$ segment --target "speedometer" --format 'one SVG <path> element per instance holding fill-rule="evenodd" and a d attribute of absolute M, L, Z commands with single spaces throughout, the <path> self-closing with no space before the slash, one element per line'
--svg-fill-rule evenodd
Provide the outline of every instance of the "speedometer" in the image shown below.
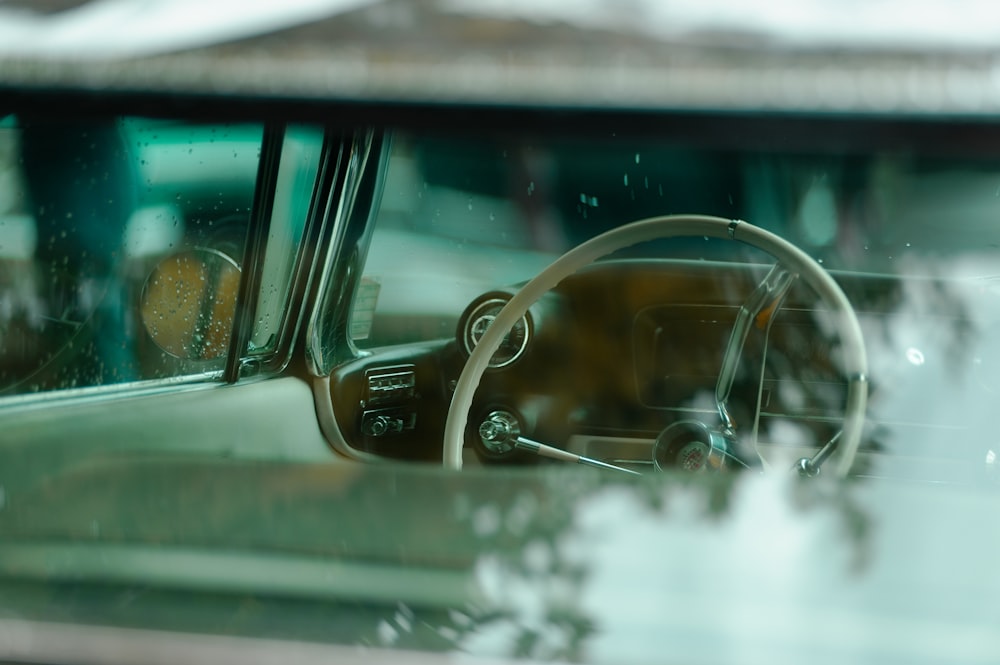
<path fill-rule="evenodd" d="M 471 354 L 507 302 L 504 298 L 494 297 L 483 301 L 474 306 L 464 319 L 461 338 L 464 349 L 467 354 Z M 530 334 L 530 328 L 526 315 L 517 322 L 504 338 L 488 364 L 489 368 L 500 368 L 511 364 L 521 357 L 527 347 Z"/>

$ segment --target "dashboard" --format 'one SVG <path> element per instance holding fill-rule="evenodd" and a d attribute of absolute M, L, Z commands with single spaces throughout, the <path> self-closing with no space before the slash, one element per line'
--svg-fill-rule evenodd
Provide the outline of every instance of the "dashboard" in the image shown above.
<path fill-rule="evenodd" d="M 505 338 L 481 381 L 469 417 L 465 443 L 470 458 L 484 464 L 531 464 L 540 458 L 518 447 L 490 447 L 479 431 L 484 422 L 497 417 L 530 439 L 640 472 L 653 468 L 653 442 L 670 424 L 692 421 L 719 428 L 718 379 L 737 313 L 770 266 L 705 261 L 614 259 L 599 262 L 565 280 L 533 306 Z M 865 334 L 872 371 L 868 423 L 855 473 L 938 480 L 978 478 L 987 473 L 992 425 L 981 415 L 989 412 L 1000 358 L 991 358 L 986 312 L 994 301 L 981 282 L 932 280 L 848 273 L 834 275 L 858 312 Z M 739 352 L 727 406 L 736 425 L 735 455 L 752 467 L 790 467 L 797 459 L 814 453 L 837 433 L 845 404 L 847 380 L 840 368 L 840 339 L 810 289 L 797 282 L 778 311 L 755 322 Z M 443 432 L 453 390 L 468 355 L 515 288 L 486 291 L 467 304 L 452 338 L 377 348 L 337 368 L 331 378 L 331 395 L 340 433 L 350 450 L 388 458 L 440 462 Z"/>

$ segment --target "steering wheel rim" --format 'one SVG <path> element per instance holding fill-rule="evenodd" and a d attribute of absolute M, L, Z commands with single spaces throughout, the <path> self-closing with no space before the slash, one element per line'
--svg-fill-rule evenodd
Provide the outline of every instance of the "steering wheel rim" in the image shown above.
<path fill-rule="evenodd" d="M 844 349 L 844 371 L 848 378 L 847 395 L 839 444 L 841 455 L 835 470 L 838 476 L 845 476 L 852 465 L 861 437 L 867 398 L 867 359 L 863 337 L 857 315 L 843 291 L 829 273 L 815 260 L 793 244 L 777 235 L 746 222 L 702 215 L 670 215 L 644 219 L 610 230 L 579 245 L 565 253 L 523 286 L 501 310 L 468 358 L 455 388 L 445 426 L 443 448 L 444 468 L 461 469 L 464 434 L 475 393 L 493 355 L 508 332 L 535 302 L 564 279 L 607 254 L 645 241 L 686 236 L 701 236 L 738 241 L 769 253 L 782 265 L 808 283 L 830 309 Z"/>

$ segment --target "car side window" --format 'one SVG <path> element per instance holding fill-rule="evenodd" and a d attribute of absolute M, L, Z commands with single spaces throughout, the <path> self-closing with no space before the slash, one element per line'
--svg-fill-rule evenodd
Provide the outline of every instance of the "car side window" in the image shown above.
<path fill-rule="evenodd" d="M 263 127 L 258 124 L 202 124 L 132 118 L 74 121 L 10 117 L 0 120 L 0 396 L 24 394 L 218 373 L 224 364 L 261 150 Z"/>

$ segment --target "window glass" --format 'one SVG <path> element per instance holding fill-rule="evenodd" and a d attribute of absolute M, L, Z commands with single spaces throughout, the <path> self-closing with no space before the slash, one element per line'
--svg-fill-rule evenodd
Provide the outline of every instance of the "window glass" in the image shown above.
<path fill-rule="evenodd" d="M 5 395 L 113 384 L 218 371 L 224 362 L 227 308 L 233 307 L 260 153 L 262 126 L 192 124 L 131 118 L 74 122 L 12 117 L 0 124 L 0 395 Z"/>
<path fill-rule="evenodd" d="M 282 325 L 286 322 L 285 316 L 291 314 L 287 307 L 293 283 L 295 267 L 309 212 L 323 145 L 323 132 L 321 128 L 302 126 L 289 126 L 285 133 L 275 192 L 272 218 L 263 266 L 262 287 L 257 308 L 257 317 L 251 339 L 251 353 L 256 355 L 273 352 L 280 337 Z"/>
<path fill-rule="evenodd" d="M 623 249 L 558 285 L 503 340 L 475 397 L 487 407 L 557 385 L 578 410 L 552 415 L 550 439 L 583 456 L 651 463 L 648 452 L 635 453 L 628 442 L 586 438 L 596 433 L 645 431 L 651 442 L 667 421 L 730 419 L 741 424 L 740 444 L 780 466 L 831 440 L 845 411 L 848 380 L 867 379 L 866 433 L 862 449 L 875 466 L 886 451 L 902 453 L 909 477 L 943 477 L 930 459 L 949 459 L 955 478 L 994 456 L 992 411 L 1000 385 L 1000 354 L 994 336 L 1000 316 L 997 269 L 1000 264 L 1000 163 L 986 145 L 867 150 L 861 140 L 839 149 L 722 149 L 648 140 L 560 137 L 477 137 L 397 136 L 362 279 L 354 300 L 352 338 L 360 349 L 431 342 L 450 363 L 452 382 L 510 294 L 563 252 L 598 234 L 636 220 L 671 214 L 702 214 L 744 220 L 774 233 L 815 259 L 839 283 L 856 314 L 867 357 L 863 374 L 852 333 L 803 277 L 749 322 L 741 312 L 755 312 L 753 293 L 773 292 L 765 277 L 777 259 L 742 242 L 701 236 L 664 239 Z M 537 403 L 524 398 L 525 418 L 535 418 Z"/>
<path fill-rule="evenodd" d="M 354 302 L 352 338 L 361 348 L 451 336 L 463 310 L 479 293 L 525 281 L 568 249 L 602 232 L 629 222 L 660 215 L 690 213 L 746 220 L 787 238 L 835 273 L 925 279 L 995 279 L 1000 233 L 995 221 L 1000 210 L 1000 163 L 992 158 L 883 152 L 826 153 L 735 151 L 642 141 L 523 137 L 462 137 L 396 135 L 363 281 Z M 625 253 L 669 259 L 773 261 L 739 244 L 698 238 L 680 238 L 639 247 Z"/>

